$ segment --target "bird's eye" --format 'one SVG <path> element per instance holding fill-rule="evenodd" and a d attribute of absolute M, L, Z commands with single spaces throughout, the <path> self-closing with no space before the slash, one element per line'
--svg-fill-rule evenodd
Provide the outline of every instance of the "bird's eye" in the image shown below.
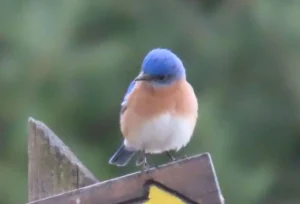
<path fill-rule="evenodd" d="M 157 76 L 157 79 L 160 81 L 162 81 L 166 79 L 168 77 L 166 76 L 161 75 Z"/>

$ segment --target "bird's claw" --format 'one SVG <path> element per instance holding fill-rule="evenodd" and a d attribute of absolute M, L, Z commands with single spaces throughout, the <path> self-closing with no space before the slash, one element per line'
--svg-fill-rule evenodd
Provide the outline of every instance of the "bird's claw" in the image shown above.
<path fill-rule="evenodd" d="M 143 165 L 143 171 L 147 171 L 152 167 L 146 162 L 144 162 Z"/>
<path fill-rule="evenodd" d="M 152 167 L 148 164 L 147 160 L 144 160 L 137 165 L 138 166 L 142 166 L 141 173 L 142 171 L 142 173 L 147 171 Z"/>
<path fill-rule="evenodd" d="M 174 161 L 178 160 L 172 155 L 170 151 L 167 151 L 166 154 L 168 157 L 169 158 L 173 161 Z M 187 159 L 190 157 L 186 154 L 184 154 L 183 157 L 178 158 L 180 159 Z"/>
<path fill-rule="evenodd" d="M 142 166 L 142 170 L 140 171 L 144 172 L 147 171 L 151 168 L 158 168 L 158 166 L 156 165 L 152 165 L 154 166 L 149 165 L 148 161 L 147 160 L 147 154 L 144 152 L 142 152 L 136 161 L 136 166 Z"/>
<path fill-rule="evenodd" d="M 176 158 L 172 155 L 170 151 L 167 151 L 166 153 L 169 158 L 173 161 L 176 161 Z"/>
<path fill-rule="evenodd" d="M 142 164 L 142 172 L 146 170 L 150 169 L 150 166 L 147 161 L 147 154 L 146 156 L 145 152 L 142 152 L 139 157 L 136 161 L 136 166 L 141 166 Z"/>

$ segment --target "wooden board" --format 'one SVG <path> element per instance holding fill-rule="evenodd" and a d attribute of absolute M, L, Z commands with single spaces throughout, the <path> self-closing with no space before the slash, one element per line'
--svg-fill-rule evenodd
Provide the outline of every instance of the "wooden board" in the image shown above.
<path fill-rule="evenodd" d="M 139 172 L 102 182 L 82 188 L 58 195 L 41 200 L 32 202 L 29 204 L 118 204 L 141 203 L 151 203 L 151 198 L 153 204 L 156 198 L 163 193 L 173 196 L 184 203 L 215 204 L 223 204 L 224 200 L 221 193 L 210 155 L 207 153 L 199 155 L 167 164 L 155 169 L 151 169 L 145 172 Z M 155 187 L 160 188 L 155 191 Z M 163 199 L 167 199 L 168 197 L 162 197 Z"/>
<path fill-rule="evenodd" d="M 28 196 L 28 200 L 33 201 L 61 193 L 87 186 L 93 184 L 100 182 L 79 160 L 63 142 L 43 123 L 30 117 L 28 123 Z"/>

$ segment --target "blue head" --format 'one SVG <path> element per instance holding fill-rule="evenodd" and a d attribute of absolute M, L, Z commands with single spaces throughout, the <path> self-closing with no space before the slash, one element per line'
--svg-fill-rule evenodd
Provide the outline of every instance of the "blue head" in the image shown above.
<path fill-rule="evenodd" d="M 141 66 L 142 71 L 140 75 L 134 80 L 139 81 L 146 81 L 150 83 L 155 86 L 164 86 L 169 85 L 176 81 L 181 79 L 185 79 L 186 75 L 185 74 L 185 69 L 181 60 L 173 53 L 170 50 L 166 49 L 157 48 L 150 51 L 145 57 L 142 63 L 142 68 Z"/>

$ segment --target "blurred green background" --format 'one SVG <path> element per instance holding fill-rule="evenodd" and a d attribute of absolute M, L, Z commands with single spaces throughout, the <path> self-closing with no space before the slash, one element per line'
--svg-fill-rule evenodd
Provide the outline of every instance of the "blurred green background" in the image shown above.
<path fill-rule="evenodd" d="M 250 1 L 224 0 L 156 0 L 150 1 L 128 0 L 121 1 L 105 0 L 0 0 L 0 204 L 18 204 L 27 202 L 27 119 L 31 116 L 46 123 L 73 151 L 86 166 L 101 180 L 107 179 L 138 170 L 133 163 L 124 169 L 108 165 L 107 161 L 120 144 L 122 140 L 119 128 L 119 115 L 120 103 L 131 80 L 138 74 L 143 57 L 151 49 L 157 47 L 168 47 L 181 57 L 187 69 L 187 76 L 199 98 L 199 119 L 193 140 L 186 149 L 187 154 L 195 154 L 207 151 L 211 153 L 226 203 L 235 204 L 300 204 L 300 198 L 300 16 L 300 0 L 254 0 Z M 164 156 L 152 156 L 150 160 L 162 163 L 166 161 Z"/>

